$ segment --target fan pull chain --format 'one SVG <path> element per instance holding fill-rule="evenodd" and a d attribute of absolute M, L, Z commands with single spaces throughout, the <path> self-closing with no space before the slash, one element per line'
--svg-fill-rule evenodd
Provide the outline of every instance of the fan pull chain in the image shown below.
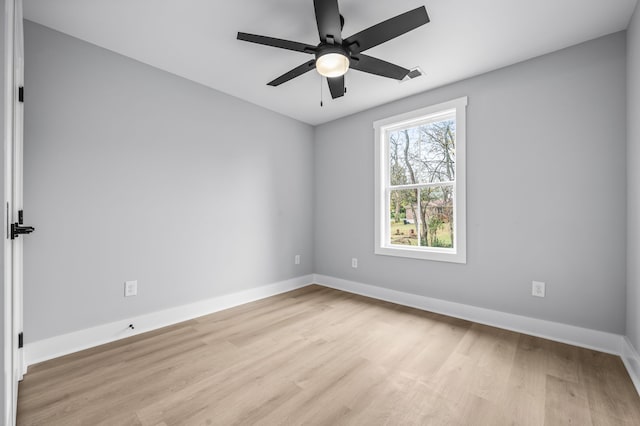
<path fill-rule="evenodd" d="M 323 79 L 321 75 L 320 78 L 320 106 L 323 107 Z"/>

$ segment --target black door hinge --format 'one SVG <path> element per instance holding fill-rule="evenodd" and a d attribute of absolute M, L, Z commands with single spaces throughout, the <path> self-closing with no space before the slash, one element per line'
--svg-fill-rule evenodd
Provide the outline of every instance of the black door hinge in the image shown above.
<path fill-rule="evenodd" d="M 24 87 L 22 86 L 20 86 L 18 90 L 18 101 L 22 103 L 24 103 Z"/>
<path fill-rule="evenodd" d="M 23 348 L 24 342 L 23 336 L 23 332 L 20 332 L 18 335 L 18 349 Z"/>

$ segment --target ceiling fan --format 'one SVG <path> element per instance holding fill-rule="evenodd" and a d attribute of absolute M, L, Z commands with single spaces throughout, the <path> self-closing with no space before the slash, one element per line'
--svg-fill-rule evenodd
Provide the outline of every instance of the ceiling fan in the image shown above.
<path fill-rule="evenodd" d="M 329 88 L 333 99 L 343 96 L 345 92 L 344 75 L 349 68 L 368 73 L 399 80 L 404 79 L 411 70 L 361 53 L 429 22 L 429 18 L 425 7 L 422 6 L 389 19 L 343 39 L 341 32 L 344 25 L 344 17 L 340 14 L 337 0 L 314 0 L 315 13 L 320 42 L 317 46 L 271 37 L 238 32 L 236 39 L 284 49 L 312 54 L 316 57 L 291 70 L 268 83 L 271 86 L 278 86 L 315 68 L 322 76 L 327 77 Z"/>

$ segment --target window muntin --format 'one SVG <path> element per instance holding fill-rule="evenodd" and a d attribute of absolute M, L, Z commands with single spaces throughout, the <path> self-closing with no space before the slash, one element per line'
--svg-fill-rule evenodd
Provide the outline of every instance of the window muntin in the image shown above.
<path fill-rule="evenodd" d="M 381 254 L 465 263 L 466 259 L 465 228 L 465 175 L 464 171 L 465 139 L 465 116 L 466 97 L 376 122 L 374 126 L 376 133 L 376 253 Z"/>

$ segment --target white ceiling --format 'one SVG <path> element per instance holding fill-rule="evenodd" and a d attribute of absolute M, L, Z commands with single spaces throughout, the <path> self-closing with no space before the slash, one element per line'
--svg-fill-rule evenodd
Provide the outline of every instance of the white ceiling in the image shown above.
<path fill-rule="evenodd" d="M 637 0 L 397 0 L 390 1 L 339 0 L 339 7 L 346 22 L 342 33 L 346 37 L 377 23 L 422 5 L 426 6 L 431 22 L 413 31 L 370 50 L 365 53 L 408 68 L 420 66 L 425 73 L 422 77 L 404 83 L 351 70 L 346 77 L 348 92 L 343 98 L 332 100 L 324 82 L 324 107 L 320 107 L 320 76 L 313 70 L 278 87 L 266 86 L 267 82 L 310 59 L 310 55 L 235 40 L 238 31 L 282 38 L 317 45 L 318 38 L 314 15 L 313 0 L 80 0 L 24 0 L 25 18 L 156 67 L 313 125 L 329 121 L 378 105 L 618 31 L 626 29 Z"/>

